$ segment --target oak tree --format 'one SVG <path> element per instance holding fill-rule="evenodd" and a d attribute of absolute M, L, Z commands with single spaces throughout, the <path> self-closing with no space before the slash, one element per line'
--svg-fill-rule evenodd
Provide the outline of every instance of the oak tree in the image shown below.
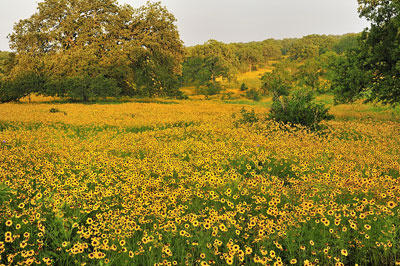
<path fill-rule="evenodd" d="M 400 1 L 380 0 L 373 1 L 369 0 L 358 0 L 360 17 L 364 17 L 371 23 L 370 27 L 364 30 L 360 38 L 358 47 L 347 53 L 336 65 L 336 75 L 333 83 L 336 94 L 336 98 L 338 102 L 344 102 L 351 101 L 358 98 L 363 98 L 369 101 L 378 101 L 384 104 L 397 105 L 400 101 L 400 40 L 399 36 L 400 28 Z"/>
<path fill-rule="evenodd" d="M 10 47 L 16 51 L 16 64 L 10 74 L 10 80 L 14 79 L 28 71 L 44 78 L 49 81 L 40 91 L 44 94 L 80 98 L 86 101 L 91 97 L 104 96 L 113 96 L 121 94 L 145 94 L 149 96 L 172 94 L 178 89 L 176 76 L 180 73 L 180 64 L 183 59 L 184 49 L 177 30 L 174 16 L 164 7 L 159 3 L 152 3 L 148 2 L 145 6 L 135 9 L 128 5 L 119 6 L 116 0 L 46 0 L 39 3 L 37 12 L 27 19 L 19 21 L 14 27 L 14 31 L 10 36 Z M 79 87 L 79 84 L 85 84 L 79 89 L 71 89 Z"/>

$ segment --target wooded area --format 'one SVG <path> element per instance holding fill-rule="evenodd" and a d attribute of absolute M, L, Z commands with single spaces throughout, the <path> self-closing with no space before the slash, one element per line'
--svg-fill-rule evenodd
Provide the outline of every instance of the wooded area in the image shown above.
<path fill-rule="evenodd" d="M 259 42 L 225 44 L 216 40 L 210 40 L 200 46 L 184 47 L 180 39 L 173 15 L 159 3 L 150 3 L 136 10 L 128 5 L 119 6 L 115 0 L 99 1 L 72 1 L 49 0 L 39 3 L 38 11 L 28 19 L 22 20 L 16 24 L 10 38 L 10 43 L 13 53 L 1 52 L 0 57 L 0 101 L 4 102 L 17 100 L 33 93 L 85 101 L 102 97 L 137 96 L 165 96 L 181 98 L 186 97 L 179 89 L 183 86 L 196 86 L 200 94 L 211 95 L 221 93 L 220 79 L 235 80 L 235 74 L 256 70 L 274 61 L 275 70 L 262 76 L 263 86 L 249 95 L 271 93 L 271 83 L 283 83 L 290 87 L 307 88 L 317 93 L 326 92 L 336 93 L 336 102 L 350 102 L 360 98 L 370 101 L 375 100 L 394 105 L 400 101 L 399 63 L 400 51 L 398 32 L 399 26 L 399 3 L 395 1 L 359 1 L 359 14 L 371 22 L 371 27 L 360 34 L 346 34 L 341 36 L 321 35 L 309 35 L 299 39 L 293 38 L 279 40 L 269 39 Z"/>

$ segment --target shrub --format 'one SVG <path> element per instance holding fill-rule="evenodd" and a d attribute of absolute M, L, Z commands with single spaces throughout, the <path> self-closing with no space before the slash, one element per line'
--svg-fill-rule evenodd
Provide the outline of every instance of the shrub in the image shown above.
<path fill-rule="evenodd" d="M 230 100 L 234 99 L 234 96 L 232 92 L 228 92 L 223 94 L 222 95 L 221 99 L 224 100 Z"/>
<path fill-rule="evenodd" d="M 56 113 L 60 112 L 60 110 L 56 108 L 51 108 L 49 112 L 52 113 Z"/>
<path fill-rule="evenodd" d="M 240 111 L 240 116 L 238 120 L 234 121 L 234 124 L 237 128 L 239 124 L 252 124 L 258 122 L 259 120 L 258 116 L 255 114 L 254 109 L 252 111 L 248 111 L 243 107 Z M 236 118 L 236 116 L 234 113 L 231 117 Z"/>
<path fill-rule="evenodd" d="M 185 100 L 189 99 L 188 95 L 187 95 L 183 92 L 181 90 L 177 89 L 178 90 L 171 90 L 168 94 L 168 96 L 173 98 L 176 99 L 181 100 Z"/>
<path fill-rule="evenodd" d="M 247 90 L 245 95 L 246 97 L 247 98 L 255 101 L 259 101 L 261 100 L 261 96 L 258 90 L 256 89 L 249 89 L 251 90 Z"/>
<path fill-rule="evenodd" d="M 174 96 L 175 99 L 182 100 L 188 100 L 189 98 L 190 97 L 181 91 L 179 89 Z"/>
<path fill-rule="evenodd" d="M 64 113 L 62 114 L 67 115 L 67 113 L 63 111 L 58 110 L 60 109 L 54 108 L 52 108 L 48 111 L 51 113 Z"/>
<path fill-rule="evenodd" d="M 218 82 L 208 82 L 206 85 L 206 87 L 203 87 L 199 88 L 199 93 L 205 95 L 206 97 L 210 96 L 215 95 L 221 92 L 222 90 L 221 84 Z"/>
<path fill-rule="evenodd" d="M 245 83 L 242 83 L 240 89 L 240 91 L 247 91 L 248 89 L 248 88 Z"/>
<path fill-rule="evenodd" d="M 303 89 L 294 92 L 291 96 L 282 96 L 279 98 L 274 98 L 269 117 L 279 122 L 288 123 L 296 125 L 302 125 L 310 128 L 314 130 L 320 128 L 319 123 L 323 120 L 330 120 L 334 117 L 328 113 L 329 109 L 322 104 L 317 104 L 313 102 L 314 98 L 312 92 L 308 90 Z"/>

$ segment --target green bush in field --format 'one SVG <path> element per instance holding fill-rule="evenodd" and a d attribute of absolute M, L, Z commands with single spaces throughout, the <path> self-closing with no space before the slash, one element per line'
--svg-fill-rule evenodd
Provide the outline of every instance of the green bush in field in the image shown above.
<path fill-rule="evenodd" d="M 328 113 L 329 109 L 322 104 L 318 104 L 313 102 L 314 97 L 312 92 L 310 90 L 302 89 L 294 92 L 289 96 L 283 96 L 274 98 L 272 106 L 270 112 L 269 117 L 279 122 L 292 124 L 306 126 L 312 129 L 319 129 L 319 123 L 324 120 L 330 120 L 334 117 Z"/>
<path fill-rule="evenodd" d="M 239 120 L 238 118 L 235 122 L 234 120 L 234 124 L 237 128 L 240 124 L 252 124 L 258 122 L 260 119 L 255 113 L 254 109 L 250 111 L 248 111 L 243 107 L 240 111 Z M 233 114 L 232 117 L 235 118 L 236 118 L 236 114 Z"/>
<path fill-rule="evenodd" d="M 207 97 L 210 96 L 214 95 L 219 94 L 222 90 L 221 84 L 218 82 L 209 82 L 205 85 L 207 86 L 199 87 L 198 89 L 199 93 Z"/>
<path fill-rule="evenodd" d="M 247 90 L 245 95 L 246 97 L 247 98 L 255 101 L 259 101 L 261 100 L 261 96 L 258 90 L 256 89 L 250 89 L 248 90 Z"/>
<path fill-rule="evenodd" d="M 242 83 L 240 89 L 240 91 L 247 91 L 249 89 L 248 86 L 247 87 L 245 83 Z"/>

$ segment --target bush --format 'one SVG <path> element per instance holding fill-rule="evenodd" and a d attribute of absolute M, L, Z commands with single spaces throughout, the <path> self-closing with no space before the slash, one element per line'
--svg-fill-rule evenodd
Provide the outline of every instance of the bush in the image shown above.
<path fill-rule="evenodd" d="M 176 90 L 171 96 L 175 98 L 175 99 L 182 100 L 187 100 L 189 99 L 188 95 L 187 95 L 183 92 L 179 90 Z"/>
<path fill-rule="evenodd" d="M 279 122 L 288 123 L 296 125 L 302 125 L 310 128 L 315 130 L 320 128 L 319 123 L 323 120 L 329 120 L 334 119 L 332 115 L 328 114 L 329 109 L 322 104 L 317 104 L 312 102 L 314 98 L 312 92 L 308 90 L 303 89 L 294 92 L 293 95 L 287 97 L 283 96 L 279 98 L 274 98 L 269 117 Z"/>
<path fill-rule="evenodd" d="M 230 100 L 234 99 L 234 96 L 232 92 L 228 92 L 223 94 L 222 95 L 221 99 L 224 100 Z"/>
<path fill-rule="evenodd" d="M 250 99 L 255 101 L 259 101 L 261 100 L 261 96 L 258 90 L 256 89 L 249 89 L 251 90 L 247 90 L 245 95 L 247 99 Z"/>
<path fill-rule="evenodd" d="M 248 89 L 248 88 L 245 83 L 242 83 L 240 89 L 240 91 L 247 91 Z"/>
<path fill-rule="evenodd" d="M 199 88 L 199 93 L 205 95 L 206 97 L 210 96 L 215 95 L 221 92 L 222 90 L 221 84 L 218 82 L 208 82 L 206 85 L 206 87 Z"/>
<path fill-rule="evenodd" d="M 54 108 L 52 108 L 48 111 L 51 113 L 64 113 L 62 114 L 67 115 L 67 113 L 59 110 L 60 109 Z"/>
<path fill-rule="evenodd" d="M 259 121 L 259 117 L 255 114 L 254 108 L 252 111 L 248 111 L 243 107 L 240 111 L 240 116 L 238 120 L 234 121 L 234 125 L 238 128 L 239 124 L 251 124 L 255 123 Z M 236 118 L 236 116 L 234 113 L 231 117 Z"/>

